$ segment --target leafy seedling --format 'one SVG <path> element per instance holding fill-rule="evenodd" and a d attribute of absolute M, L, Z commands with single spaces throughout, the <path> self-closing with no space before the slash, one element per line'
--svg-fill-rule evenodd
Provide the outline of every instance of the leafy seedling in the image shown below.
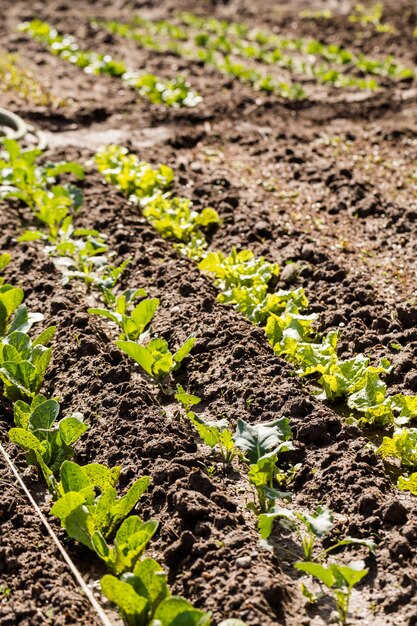
<path fill-rule="evenodd" d="M 287 418 L 279 418 L 279 419 L 253 426 L 239 418 L 234 439 L 236 445 L 244 454 L 250 463 L 249 474 L 249 480 L 255 488 L 258 499 L 258 507 L 254 504 L 249 505 L 257 514 L 266 512 L 273 506 L 276 495 L 275 484 L 278 471 L 278 455 L 293 449 L 291 438 L 292 432 Z"/>
<path fill-rule="evenodd" d="M 200 402 L 200 398 L 191 394 L 187 394 L 181 385 L 177 385 L 177 392 L 175 397 L 183 406 L 185 410 L 187 418 L 193 423 L 201 439 L 212 449 L 217 449 L 225 466 L 231 464 L 237 453 L 237 449 L 233 439 L 233 434 L 229 427 L 230 425 L 227 419 L 213 420 L 206 420 L 189 409 Z"/>
<path fill-rule="evenodd" d="M 294 564 L 296 568 L 316 578 L 326 587 L 332 592 L 336 603 L 336 607 L 339 618 L 341 624 L 346 625 L 349 611 L 349 605 L 352 591 L 355 585 L 359 583 L 368 573 L 363 561 L 359 560 L 351 562 L 347 565 L 332 563 L 325 565 L 309 561 L 301 561 Z"/>
<path fill-rule="evenodd" d="M 83 421 L 83 416 L 79 413 L 74 413 L 57 421 L 60 407 L 57 401 L 38 395 L 33 398 L 30 404 L 20 400 L 14 403 L 14 419 L 16 426 L 9 431 L 9 439 L 24 449 L 27 453 L 26 457 L 29 465 L 34 465 L 40 468 L 49 486 L 53 492 L 57 493 L 56 482 L 50 477 L 58 472 L 63 462 L 72 458 L 73 454 L 73 445 L 84 433 L 89 428 Z"/>
<path fill-rule="evenodd" d="M 80 466 L 70 461 L 63 461 L 60 472 L 61 481 L 58 486 L 60 497 L 51 508 L 51 513 L 58 518 L 70 537 L 92 549 L 112 567 L 117 571 L 133 562 L 141 553 L 156 529 L 155 523 L 141 526 L 141 521 L 136 519 L 122 528 L 121 524 L 135 506 L 148 487 L 150 480 L 147 476 L 137 479 L 124 496 L 118 497 L 116 486 L 121 468 L 117 467 L 111 469 L 99 464 Z M 120 534 L 113 549 L 107 546 L 106 539 L 112 536 L 120 525 Z M 131 532 L 133 541 L 128 541 Z"/>
<path fill-rule="evenodd" d="M 20 399 L 25 400 L 33 398 L 38 392 L 43 382 L 46 371 L 52 355 L 52 349 L 45 346 L 53 339 L 56 328 L 50 327 L 43 331 L 33 342 L 27 334 L 18 330 L 12 330 L 13 325 L 7 336 L 0 345 L 0 378 L 3 382 L 5 396 L 12 401 Z M 26 323 L 27 314 L 23 309 L 21 318 L 15 317 L 14 324 Z"/>
<path fill-rule="evenodd" d="M 88 309 L 88 313 L 99 315 L 112 321 L 118 325 L 121 331 L 120 339 L 125 340 L 138 341 L 145 330 L 152 320 L 159 304 L 159 299 L 156 298 L 143 300 L 128 312 L 129 305 L 140 297 L 146 296 L 146 292 L 142 289 L 136 290 L 128 290 L 116 298 L 114 309 L 110 310 L 101 308 L 92 308 Z"/>
<path fill-rule="evenodd" d="M 120 349 L 142 367 L 142 368 L 148 375 L 159 383 L 166 379 L 169 374 L 179 369 L 184 358 L 188 355 L 195 343 L 196 338 L 190 336 L 179 349 L 174 354 L 170 352 L 168 344 L 163 338 L 153 338 L 144 346 L 132 341 L 123 341 L 119 340 L 115 342 Z"/>
<path fill-rule="evenodd" d="M 331 511 L 326 507 L 319 506 L 316 512 L 312 514 L 295 511 L 276 505 L 271 511 L 260 515 L 258 521 L 258 525 L 260 533 L 262 539 L 267 539 L 270 535 L 272 531 L 274 520 L 279 519 L 283 527 L 288 528 L 296 532 L 302 547 L 305 559 L 310 561 L 312 559 L 316 536 L 321 538 L 329 532 L 333 526 L 333 516 Z"/>
<path fill-rule="evenodd" d="M 112 602 L 117 605 L 127 626 L 147 626 L 151 624 L 155 626 L 177 626 L 181 625 L 192 626 L 210 626 L 210 614 L 194 608 L 192 604 L 183 598 L 171 595 L 167 585 L 167 577 L 160 565 L 154 559 L 146 558 L 137 563 L 132 573 L 126 573 L 119 579 L 110 575 L 104 576 L 101 580 L 101 588 L 104 595 Z"/>

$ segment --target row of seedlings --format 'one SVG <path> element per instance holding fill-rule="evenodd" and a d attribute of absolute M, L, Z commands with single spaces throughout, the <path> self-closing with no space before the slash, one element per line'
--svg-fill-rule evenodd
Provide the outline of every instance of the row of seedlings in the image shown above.
<path fill-rule="evenodd" d="M 399 394 L 387 395 L 387 384 L 380 378 L 391 371 L 389 360 L 383 357 L 377 366 L 371 365 L 369 357 L 360 353 L 349 359 L 341 359 L 337 352 L 338 332 L 332 331 L 322 338 L 318 337 L 313 325 L 318 316 L 307 313 L 308 299 L 302 288 L 271 293 L 269 287 L 272 278 L 280 273 L 278 265 L 256 257 L 251 250 L 234 251 L 227 257 L 221 252 L 207 251 L 207 242 L 201 232 L 201 225 L 218 224 L 218 214 L 209 207 L 199 213 L 193 210 L 191 200 L 174 196 L 167 191 L 173 179 L 172 169 L 162 166 L 154 172 L 154 184 L 150 190 L 147 184 L 151 165 L 139 161 L 137 157 L 119 146 L 108 146 L 97 152 L 96 161 L 105 178 L 141 206 L 143 215 L 162 236 L 174 240 L 178 251 L 199 262 L 199 269 L 213 276 L 216 285 L 220 292 L 218 298 L 221 303 L 231 305 L 253 323 L 262 326 L 275 354 L 284 357 L 296 367 L 296 372 L 303 377 L 311 377 L 313 383 L 311 390 L 319 399 L 344 401 L 355 414 L 359 425 L 401 429 L 391 438 L 385 437 L 378 451 L 384 456 L 396 456 L 405 466 L 415 466 L 417 461 L 416 453 L 411 454 L 411 450 L 416 447 L 417 430 L 406 426 L 417 417 L 417 396 Z M 398 488 L 413 491 L 416 474 L 399 477 Z M 407 447 L 410 453 L 401 455 L 401 449 Z"/>
<path fill-rule="evenodd" d="M 334 593 L 340 622 L 346 624 L 351 590 L 368 573 L 363 561 L 352 562 L 348 566 L 334 561 L 326 562 L 329 552 L 346 545 L 359 544 L 373 551 L 375 547 L 371 540 L 348 537 L 315 554 L 315 538 L 325 536 L 333 526 L 333 515 L 327 507 L 320 507 L 313 513 L 296 512 L 275 502 L 291 495 L 276 488 L 282 486 L 285 475 L 279 465 L 282 454 L 292 449 L 291 432 L 288 419 L 284 418 L 253 426 L 239 419 L 236 432 L 232 433 L 227 420 L 209 421 L 194 413 L 192 407 L 201 400 L 178 387 L 176 397 L 183 406 L 186 415 L 193 423 L 201 439 L 209 446 L 218 450 L 224 463 L 231 463 L 234 458 L 241 458 L 248 463 L 248 479 L 256 494 L 256 499 L 249 507 L 257 514 L 261 538 L 268 539 L 275 519 L 283 520 L 298 534 L 306 560 L 296 563 L 297 568 L 316 577 Z M 131 201 L 139 205 L 144 216 L 163 237 L 174 241 L 178 251 L 198 261 L 201 271 L 213 271 L 213 262 L 221 253 L 207 252 L 207 241 L 201 228 L 220 222 L 214 209 L 207 208 L 200 212 L 193 210 L 191 200 L 173 195 L 167 190 L 173 178 L 172 170 L 163 165 L 156 169 L 119 146 L 107 146 L 97 153 L 96 160 L 99 171 L 103 173 L 106 181 L 125 193 Z M 278 272 L 278 267 L 256 257 L 248 250 L 238 253 L 234 251 L 222 268 L 223 283 L 216 281 L 221 290 L 220 302 L 232 304 L 245 301 L 245 307 L 239 308 L 253 322 L 256 318 L 247 314 L 250 307 L 252 312 L 266 307 L 265 299 L 269 299 L 265 316 L 282 314 L 284 319 L 290 303 L 303 301 L 307 307 L 304 291 L 268 293 L 268 284 L 272 276 Z M 143 351 L 129 346 L 127 351 L 125 342 L 117 342 L 120 348 L 125 351 L 146 371 L 147 359 Z M 255 322 L 260 323 L 261 316 Z"/>
<path fill-rule="evenodd" d="M 150 483 L 149 475 L 138 478 L 123 497 L 118 495 L 116 487 L 122 468 L 118 466 L 110 468 L 96 462 L 82 466 L 72 461 L 75 443 L 88 428 L 81 414 L 75 413 L 57 420 L 60 410 L 58 400 L 39 394 L 53 351 L 45 346 L 53 339 L 55 327 L 48 328 L 32 341 L 27 333 L 33 323 L 44 318 L 38 314 L 29 314 L 23 303 L 23 290 L 7 284 L 0 284 L 0 330 L 2 334 L 0 357 L 0 378 L 3 383 L 5 396 L 12 401 L 15 425 L 9 432 L 10 440 L 25 450 L 28 464 L 38 467 L 45 480 L 54 502 L 50 513 L 59 519 L 68 536 L 92 550 L 104 561 L 110 572 L 101 579 L 101 589 L 105 596 L 117 605 L 127 626 L 188 624 L 202 626 L 210 625 L 210 614 L 195 608 L 184 598 L 171 595 L 164 570 L 154 559 L 143 556 L 146 546 L 157 530 L 158 522 L 152 519 L 146 522 L 131 512 Z M 63 283 L 73 279 L 83 279 L 87 286 L 98 288 L 106 304 L 117 303 L 126 337 L 134 337 L 143 331 L 152 318 L 158 303 L 157 299 L 142 300 L 128 315 L 126 308 L 137 299 L 146 296 L 145 290 L 128 290 L 118 296 L 112 291 L 126 264 L 116 267 L 109 264 L 103 237 L 98 232 L 73 228 L 71 211 L 80 203 L 80 190 L 72 185 L 57 185 L 56 176 L 70 172 L 82 179 L 84 170 L 75 163 L 36 165 L 37 151 L 22 152 L 15 141 L 5 140 L 5 160 L 0 162 L 2 197 L 18 198 L 30 207 L 44 229 L 27 231 L 19 240 L 41 240 L 64 273 Z M 183 346 L 172 358 L 177 366 L 192 347 L 190 340 L 186 351 Z M 240 620 L 224 620 L 222 626 L 244 626 Z M 0 257 L 0 268 L 4 268 L 10 259 L 7 254 Z"/>
<path fill-rule="evenodd" d="M 334 45 L 327 46 L 315 40 L 294 40 L 281 38 L 261 31 L 252 32 L 246 25 L 219 21 L 214 18 L 207 19 L 184 13 L 179 16 L 179 24 L 163 20 L 154 21 L 138 17 L 128 24 L 116 20 L 96 21 L 92 24 L 97 27 L 104 27 L 110 32 L 135 41 L 139 46 L 160 52 L 167 52 L 215 67 L 220 71 L 252 85 L 257 89 L 272 93 L 276 93 L 292 99 L 302 98 L 306 95 L 301 85 L 279 82 L 272 76 L 247 65 L 243 65 L 238 59 L 242 58 L 249 62 L 255 61 L 268 66 L 276 65 L 298 75 L 312 78 L 321 84 L 328 84 L 338 88 L 352 87 L 362 90 L 373 90 L 378 88 L 378 82 L 373 76 L 378 75 L 401 79 L 409 79 L 414 77 L 413 70 L 403 67 L 390 58 L 380 61 L 362 56 L 356 56 L 351 52 Z M 340 66 L 346 69 L 354 68 L 358 71 L 372 76 L 364 78 L 340 71 Z M 325 59 L 320 62 L 316 61 L 319 56 Z M 288 50 L 294 52 L 296 56 L 287 53 Z"/>
<path fill-rule="evenodd" d="M 133 40 L 140 47 L 162 53 L 170 53 L 185 59 L 202 63 L 207 66 L 213 67 L 222 73 L 237 79 L 241 82 L 251 85 L 254 89 L 277 95 L 292 100 L 305 98 L 306 94 L 301 85 L 295 82 L 280 80 L 273 76 L 248 65 L 243 64 L 233 59 L 233 55 L 227 54 L 212 42 L 207 41 L 205 45 L 201 47 L 194 45 L 185 44 L 180 29 L 167 23 L 167 31 L 161 33 L 159 28 L 155 30 L 153 21 L 141 20 L 141 29 L 136 24 L 133 26 L 113 20 L 104 22 L 96 21 L 91 24 L 96 27 L 104 27 L 110 32 L 124 38 Z M 283 67 L 294 70 L 294 62 L 289 60 Z"/>
<path fill-rule="evenodd" d="M 250 44 L 258 44 L 259 48 L 253 54 L 259 55 L 267 63 L 273 62 L 273 58 L 268 53 L 277 54 L 279 63 L 279 52 L 288 50 L 308 56 L 313 55 L 321 58 L 332 65 L 347 68 L 353 67 L 367 75 L 386 77 L 397 79 L 409 79 L 415 77 L 415 71 L 398 63 L 392 56 L 387 56 L 382 60 L 366 56 L 362 53 L 357 53 L 336 44 L 326 44 L 315 39 L 307 38 L 297 38 L 285 37 L 263 29 L 254 29 L 243 23 L 221 20 L 211 17 L 206 19 L 189 12 L 180 12 L 177 17 L 180 23 L 216 34 L 220 37 L 237 37 Z"/>
<path fill-rule="evenodd" d="M 60 33 L 48 23 L 37 20 L 20 24 L 19 29 L 24 32 L 43 45 L 55 55 L 83 69 L 86 73 L 100 75 L 108 75 L 122 80 L 125 85 L 133 89 L 141 96 L 149 100 L 154 104 L 162 104 L 173 107 L 194 107 L 201 101 L 201 97 L 191 89 L 189 83 L 181 76 L 170 80 L 162 78 L 150 73 L 139 73 L 127 67 L 123 61 L 113 59 L 110 55 L 82 49 L 74 38 L 70 35 Z"/>

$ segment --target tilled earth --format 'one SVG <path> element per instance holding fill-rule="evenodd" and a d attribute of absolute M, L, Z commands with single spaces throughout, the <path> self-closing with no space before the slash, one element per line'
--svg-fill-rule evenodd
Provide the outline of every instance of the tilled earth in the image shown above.
<path fill-rule="evenodd" d="M 196 207 L 214 206 L 223 220 L 211 239 L 212 249 L 248 248 L 285 268 L 286 261 L 297 261 L 299 272 L 283 269 L 278 286 L 302 285 L 319 320 L 319 332 L 339 328 L 343 355 L 363 351 L 373 357 L 388 356 L 395 367 L 387 382 L 391 391 L 417 392 L 416 230 L 417 226 L 417 92 L 414 83 L 388 81 L 374 94 L 331 89 L 294 104 L 258 92 L 199 64 L 136 49 L 134 45 L 93 30 L 87 23 L 92 16 L 128 17 L 134 11 L 147 16 L 167 18 L 177 8 L 234 19 L 300 36 L 312 36 L 378 56 L 390 53 L 410 67 L 417 57 L 417 40 L 411 37 L 417 14 L 412 2 L 386 3 L 385 18 L 395 25 L 398 34 L 382 34 L 349 22 L 345 14 L 326 21 L 301 20 L 297 15 L 314 3 L 264 1 L 261 7 L 244 0 L 224 4 L 175 0 L 159 2 L 2 3 L 1 48 L 18 54 L 24 65 L 65 102 L 55 110 L 32 106 L 11 92 L 0 94 L 0 106 L 9 108 L 46 132 L 49 142 L 47 159 L 88 161 L 100 143 L 123 143 L 152 163 L 165 162 L 176 171 L 175 192 L 193 199 Z M 140 474 L 151 474 L 152 485 L 138 507 L 142 517 L 159 519 L 161 528 L 149 551 L 167 567 L 172 590 L 213 613 L 214 623 L 228 616 L 242 617 L 249 626 L 317 626 L 329 623 L 332 605 L 306 606 L 288 548 L 301 555 L 296 545 L 276 530 L 274 552 L 260 547 L 255 518 L 246 508 L 249 486 L 238 466 L 225 473 L 196 438 L 193 430 L 115 348 L 107 324 L 85 312 L 95 300 L 77 283 L 62 287 L 58 271 L 37 244 L 16 244 L 15 237 L 32 221 L 28 211 L 17 204 L 3 204 L 0 216 L 0 249 L 13 255 L 6 277 L 24 287 L 27 305 L 58 327 L 46 391 L 61 398 L 63 412 L 82 411 L 91 428 L 77 445 L 76 461 L 123 465 L 122 488 Z M 313 509 L 324 502 L 338 515 L 334 536 L 373 537 L 378 545 L 376 557 L 355 549 L 351 556 L 365 558 L 370 572 L 352 599 L 352 623 L 398 626 L 417 625 L 417 501 L 394 488 L 390 473 L 368 444 L 382 433 L 365 434 L 345 420 L 342 407 L 324 404 L 313 396 L 286 362 L 274 356 L 261 329 L 248 324 L 237 312 L 216 302 L 216 290 L 190 260 L 180 258 L 121 195 L 106 186 L 90 164 L 83 184 L 84 203 L 76 224 L 105 232 L 116 260 L 131 259 L 123 286 L 143 287 L 162 300 L 154 326 L 174 346 L 193 333 L 199 340 L 176 380 L 202 399 L 202 412 L 212 418 L 227 417 L 234 425 L 239 416 L 252 423 L 289 416 L 296 441 L 291 461 L 302 464 L 291 487 L 294 507 Z M 101 624 L 52 546 L 37 517 L 1 463 L 0 625 Z M 88 47 L 127 60 L 130 66 L 170 77 L 183 72 L 205 100 L 194 109 L 168 109 L 148 103 L 111 78 L 91 76 L 55 57 L 16 30 L 18 21 L 34 17 L 46 18 L 63 31 L 74 34 Z M 55 525 L 78 568 L 92 585 L 102 572 L 98 559 L 67 540 Z M 48 510 L 47 494 L 16 448 L 6 446 L 42 509 Z M 2 442 L 12 422 L 10 406 L 0 400 Z"/>

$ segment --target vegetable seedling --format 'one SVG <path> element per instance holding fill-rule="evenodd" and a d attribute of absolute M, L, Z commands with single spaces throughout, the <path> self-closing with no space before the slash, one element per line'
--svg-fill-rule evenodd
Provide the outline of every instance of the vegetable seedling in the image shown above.
<path fill-rule="evenodd" d="M 275 499 L 284 495 L 273 487 L 278 473 L 278 455 L 293 449 L 293 445 L 291 440 L 292 434 L 287 417 L 252 426 L 241 419 L 238 420 L 234 441 L 237 447 L 242 451 L 249 461 L 250 465 L 249 472 L 249 480 L 255 488 L 258 499 L 258 507 L 253 503 L 248 505 L 256 514 L 265 513 L 273 506 Z"/>
<path fill-rule="evenodd" d="M 332 592 L 336 603 L 336 607 L 340 622 L 344 626 L 347 622 L 349 611 L 349 605 L 352 591 L 355 585 L 359 583 L 368 573 L 363 561 L 360 560 L 351 562 L 347 565 L 332 563 L 325 565 L 318 563 L 306 561 L 296 562 L 295 567 L 299 570 L 308 574 L 316 578 Z"/>

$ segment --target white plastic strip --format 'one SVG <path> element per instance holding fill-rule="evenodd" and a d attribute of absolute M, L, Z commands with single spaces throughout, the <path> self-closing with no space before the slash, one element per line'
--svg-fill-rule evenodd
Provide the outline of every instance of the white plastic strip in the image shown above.
<path fill-rule="evenodd" d="M 71 571 L 77 582 L 82 589 L 104 626 L 112 626 L 111 622 L 96 599 L 68 554 L 46 518 L 33 498 L 22 479 L 17 469 L 2 445 L 0 443 L 0 450 L 11 471 L 19 483 L 25 494 L 41 520 Z"/>

